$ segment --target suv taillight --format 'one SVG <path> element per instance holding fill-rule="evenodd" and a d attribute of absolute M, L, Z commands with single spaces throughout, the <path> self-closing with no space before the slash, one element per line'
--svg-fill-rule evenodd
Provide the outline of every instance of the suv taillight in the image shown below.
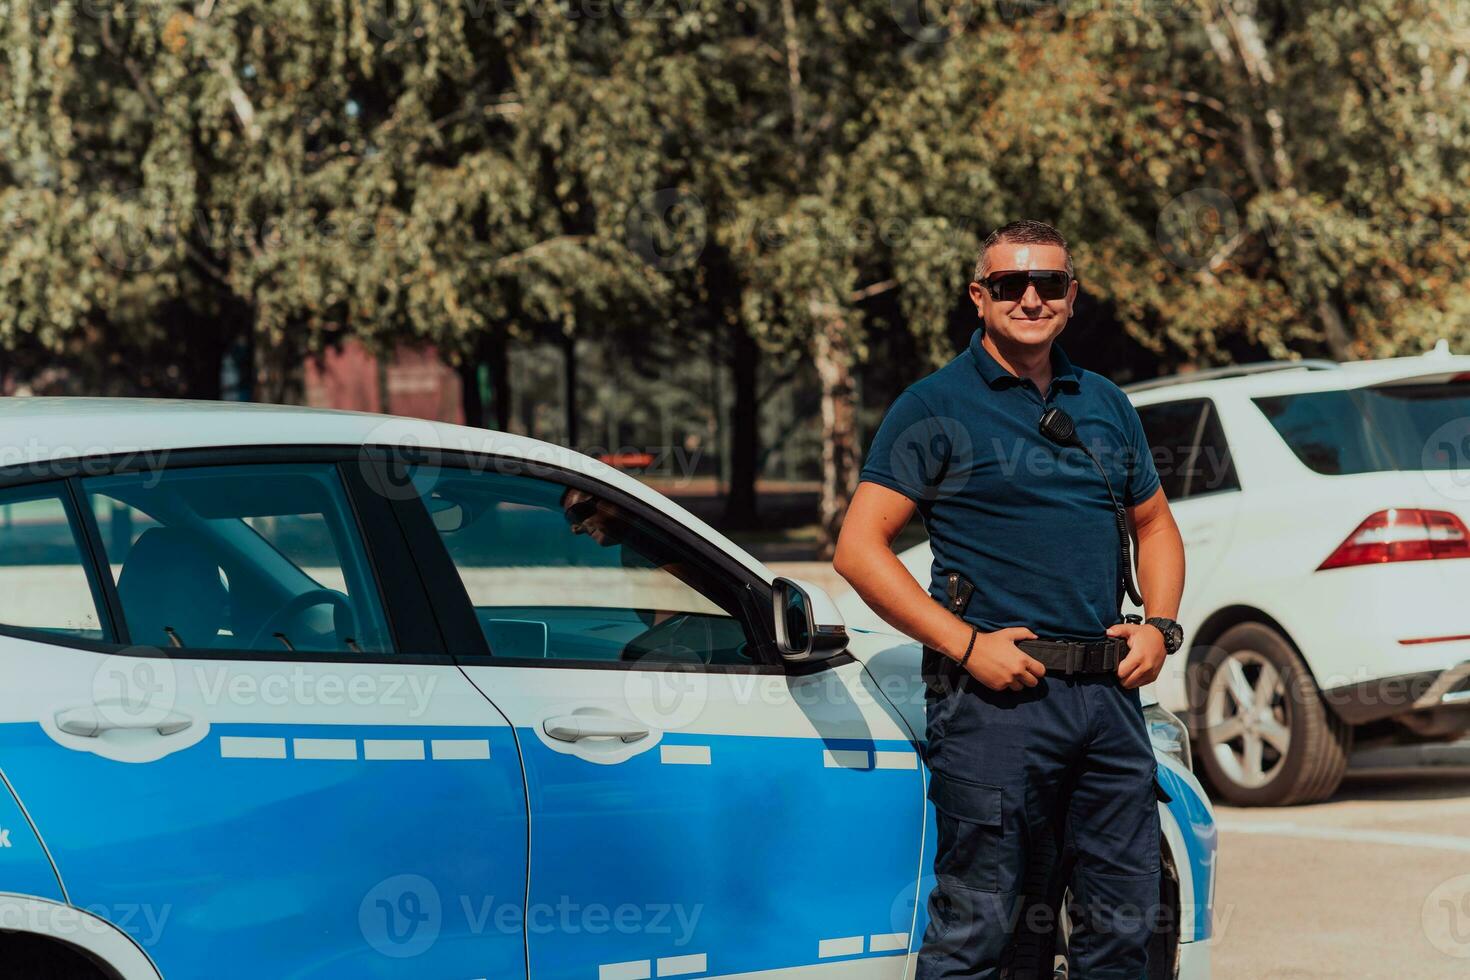
<path fill-rule="evenodd" d="M 1318 570 L 1390 562 L 1458 558 L 1470 558 L 1470 531 L 1456 514 L 1444 511 L 1396 508 L 1377 512 L 1365 519 L 1318 568 Z"/>

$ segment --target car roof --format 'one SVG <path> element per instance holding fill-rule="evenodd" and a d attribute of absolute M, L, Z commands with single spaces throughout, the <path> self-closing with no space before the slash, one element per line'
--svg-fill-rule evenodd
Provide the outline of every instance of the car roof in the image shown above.
<path fill-rule="evenodd" d="M 275 445 L 421 445 L 459 448 L 461 443 L 479 450 L 524 455 L 528 453 L 578 455 L 567 450 L 520 436 L 430 421 L 339 410 L 228 401 L 197 401 L 176 399 L 59 397 L 0 397 L 0 465 L 135 452 L 154 452 L 192 448 Z"/>
<path fill-rule="evenodd" d="M 39 397 L 0 397 L 0 468 L 92 457 L 134 454 L 156 457 L 169 451 L 221 447 L 302 446 L 394 446 L 496 455 L 559 467 L 602 481 L 667 514 L 700 533 L 769 581 L 770 571 L 733 543 L 676 503 L 622 471 L 576 451 L 518 434 L 427 420 L 341 410 L 238 402 L 127 398 Z"/>
<path fill-rule="evenodd" d="M 1356 388 L 1416 379 L 1444 381 L 1470 372 L 1470 355 L 1452 355 L 1442 347 L 1425 355 L 1344 362 L 1309 361 L 1243 365 L 1238 368 L 1199 372 L 1199 378 L 1181 374 L 1125 386 L 1124 390 L 1136 404 L 1170 401 L 1224 392 L 1247 397 Z"/>

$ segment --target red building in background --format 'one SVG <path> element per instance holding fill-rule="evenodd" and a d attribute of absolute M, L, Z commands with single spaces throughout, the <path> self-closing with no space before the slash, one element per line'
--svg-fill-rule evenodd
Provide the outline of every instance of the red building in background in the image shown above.
<path fill-rule="evenodd" d="M 432 347 L 399 347 L 386 362 L 367 350 L 357 340 L 348 340 L 339 349 L 329 350 L 322 359 L 309 359 L 305 366 L 305 402 L 310 406 L 380 413 L 459 423 L 464 421 L 460 378 L 454 370 L 445 364 Z"/>

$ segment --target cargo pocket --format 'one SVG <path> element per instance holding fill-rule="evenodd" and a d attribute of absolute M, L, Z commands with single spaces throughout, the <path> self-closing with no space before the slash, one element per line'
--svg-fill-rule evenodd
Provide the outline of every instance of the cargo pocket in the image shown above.
<path fill-rule="evenodd" d="M 936 808 L 937 844 L 934 870 L 937 877 L 949 879 L 956 885 L 973 890 L 995 892 L 999 887 L 1002 832 L 1002 790 L 998 787 L 975 783 L 935 772 L 931 776 L 929 798 Z"/>

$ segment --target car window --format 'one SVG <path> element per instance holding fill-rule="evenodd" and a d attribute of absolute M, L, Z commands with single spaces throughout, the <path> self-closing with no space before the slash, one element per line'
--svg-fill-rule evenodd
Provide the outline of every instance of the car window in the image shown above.
<path fill-rule="evenodd" d="M 1202 408 L 1200 400 L 1192 400 L 1151 405 L 1137 408 L 1167 499 L 1172 501 L 1184 498 L 1187 479 L 1187 466 L 1191 456 Z"/>
<path fill-rule="evenodd" d="M 344 592 L 348 591 L 346 580 L 337 552 L 330 525 L 324 513 L 298 514 L 247 515 L 241 520 L 301 570 L 318 585 Z"/>
<path fill-rule="evenodd" d="M 1470 379 L 1447 382 L 1416 382 L 1353 390 L 1324 391 L 1255 398 L 1255 403 L 1300 461 L 1319 474 L 1342 475 L 1371 472 L 1452 470 L 1464 466 L 1464 457 L 1456 445 L 1441 437 L 1448 427 L 1470 415 Z"/>
<path fill-rule="evenodd" d="M 98 641 L 108 640 L 99 612 L 100 605 L 76 527 L 64 498 L 65 488 L 57 483 L 0 490 L 0 625 Z"/>
<path fill-rule="evenodd" d="M 1142 406 L 1138 410 L 1167 498 L 1173 501 L 1214 491 L 1239 489 L 1240 485 L 1218 413 L 1210 399 L 1189 399 Z"/>
<path fill-rule="evenodd" d="M 1240 484 L 1218 410 L 1212 401 L 1204 400 L 1203 415 L 1197 442 L 1198 451 L 1190 468 L 1187 496 L 1191 496 L 1218 491 L 1240 489 Z"/>
<path fill-rule="evenodd" d="M 392 648 L 376 586 L 334 465 L 296 463 L 180 468 L 91 478 L 82 484 L 99 527 L 131 642 L 158 646 L 287 652 L 385 653 Z"/>
<path fill-rule="evenodd" d="M 708 569 L 703 561 L 640 516 L 606 497 L 551 481 L 514 474 L 444 468 L 423 474 L 416 481 L 441 539 L 462 580 L 493 654 L 502 657 L 573 659 L 589 661 L 752 664 L 737 586 Z"/>

